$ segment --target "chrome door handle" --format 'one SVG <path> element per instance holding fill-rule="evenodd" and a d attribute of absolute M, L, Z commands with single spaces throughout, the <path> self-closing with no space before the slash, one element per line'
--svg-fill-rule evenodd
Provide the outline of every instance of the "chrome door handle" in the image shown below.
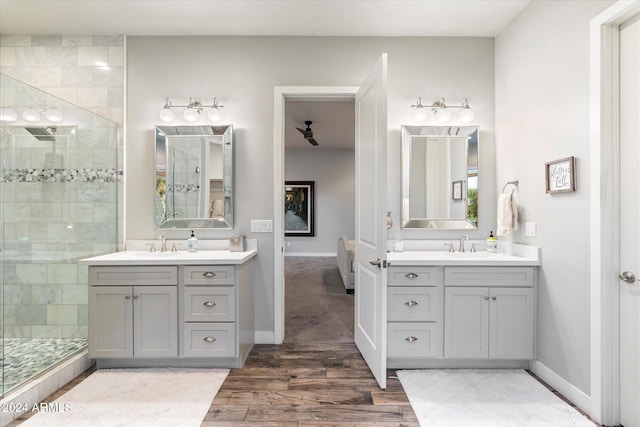
<path fill-rule="evenodd" d="M 207 272 L 203 273 L 203 276 L 207 278 L 211 278 L 215 276 L 215 273 L 213 272 Z"/>
<path fill-rule="evenodd" d="M 635 274 L 633 272 L 625 271 L 619 275 L 619 279 L 627 283 L 635 283 L 637 279 L 636 278 Z"/>
<path fill-rule="evenodd" d="M 378 258 L 377 260 L 373 261 L 369 261 L 371 265 L 375 266 L 379 268 L 383 267 L 382 266 L 382 263 L 380 259 Z"/>
<path fill-rule="evenodd" d="M 410 307 L 414 307 L 412 306 L 418 305 L 418 302 L 411 300 L 407 302 L 405 302 L 405 306 L 406 305 Z"/>

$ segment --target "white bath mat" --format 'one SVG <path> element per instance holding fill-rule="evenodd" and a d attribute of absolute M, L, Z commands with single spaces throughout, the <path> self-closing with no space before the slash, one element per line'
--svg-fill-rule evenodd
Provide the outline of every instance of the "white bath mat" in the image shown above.
<path fill-rule="evenodd" d="M 399 370 L 397 374 L 422 427 L 513 427 L 592 427 L 596 425 L 558 397 L 523 370 L 499 369 L 431 369 L 427 370 Z"/>
<path fill-rule="evenodd" d="M 200 426 L 215 396 L 228 374 L 229 369 L 204 369 L 155 368 L 151 369 L 119 369 L 97 370 L 86 379 L 23 423 L 25 427 L 41 426 L 46 427 L 107 427 L 130 426 L 150 427 Z"/>

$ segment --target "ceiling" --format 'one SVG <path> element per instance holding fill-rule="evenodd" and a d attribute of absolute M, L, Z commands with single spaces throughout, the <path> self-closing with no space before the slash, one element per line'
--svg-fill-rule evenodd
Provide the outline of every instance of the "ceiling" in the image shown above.
<path fill-rule="evenodd" d="M 0 0 L 0 35 L 207 35 L 298 36 L 458 36 L 493 37 L 500 33 L 532 0 L 266 0 Z"/>
<path fill-rule="evenodd" d="M 286 149 L 295 148 L 301 148 L 317 150 L 324 149 L 348 149 L 353 150 L 355 146 L 355 103 L 353 99 L 341 101 L 285 101 L 285 145 Z M 312 121 L 311 128 L 318 146 L 312 146 L 296 128 L 306 129 L 305 123 L 306 119 Z"/>

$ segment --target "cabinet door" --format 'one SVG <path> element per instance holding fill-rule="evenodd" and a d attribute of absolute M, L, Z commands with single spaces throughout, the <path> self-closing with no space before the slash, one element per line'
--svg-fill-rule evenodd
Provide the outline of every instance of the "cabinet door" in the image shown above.
<path fill-rule="evenodd" d="M 133 357 L 133 322 L 132 299 L 132 288 L 127 286 L 97 287 L 91 286 L 89 290 L 89 358 L 116 357 Z"/>
<path fill-rule="evenodd" d="M 134 336 L 134 357 L 145 357 L 156 358 L 177 356 L 177 345 L 178 341 L 177 332 L 178 319 L 177 312 L 177 286 L 138 286 L 133 288 L 134 314 L 133 324 Z"/>
<path fill-rule="evenodd" d="M 481 287 L 445 287 L 445 293 L 444 356 L 448 358 L 488 358 L 488 342 L 489 332 L 488 328 L 489 312 L 489 289 Z"/>
<path fill-rule="evenodd" d="M 489 357 L 497 359 L 533 359 L 533 288 L 491 288 L 490 297 Z"/>

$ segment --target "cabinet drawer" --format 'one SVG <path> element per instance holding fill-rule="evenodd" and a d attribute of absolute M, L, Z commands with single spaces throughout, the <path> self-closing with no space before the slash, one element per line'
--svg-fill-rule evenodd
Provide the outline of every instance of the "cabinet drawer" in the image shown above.
<path fill-rule="evenodd" d="M 184 283 L 187 285 L 233 285 L 235 281 L 234 270 L 234 266 L 204 266 L 195 265 L 193 266 L 184 266 Z"/>
<path fill-rule="evenodd" d="M 444 278 L 445 286 L 463 286 L 502 287 L 506 286 L 511 287 L 533 287 L 534 279 L 534 267 L 445 267 Z"/>
<path fill-rule="evenodd" d="M 439 316 L 439 305 L 442 301 L 442 287 L 387 287 L 388 321 L 437 321 Z"/>
<path fill-rule="evenodd" d="M 441 357 L 441 341 L 439 328 L 437 323 L 387 323 L 388 332 L 387 357 L 392 358 L 436 358 Z"/>
<path fill-rule="evenodd" d="M 442 283 L 442 267 L 406 267 L 390 267 L 388 271 L 388 286 L 435 286 Z"/>
<path fill-rule="evenodd" d="M 92 286 L 113 286 L 124 285 L 128 286 L 161 285 L 177 285 L 177 266 L 134 266 L 128 267 L 116 266 L 112 267 L 108 266 L 101 266 L 99 267 L 89 267 L 89 281 Z"/>
<path fill-rule="evenodd" d="M 235 323 L 186 323 L 184 326 L 184 357 L 234 357 L 236 344 Z"/>
<path fill-rule="evenodd" d="M 235 287 L 185 287 L 184 294 L 184 302 L 185 306 L 184 317 L 185 321 L 189 322 L 194 321 L 204 322 L 219 321 L 229 321 L 231 322 L 235 320 Z"/>

